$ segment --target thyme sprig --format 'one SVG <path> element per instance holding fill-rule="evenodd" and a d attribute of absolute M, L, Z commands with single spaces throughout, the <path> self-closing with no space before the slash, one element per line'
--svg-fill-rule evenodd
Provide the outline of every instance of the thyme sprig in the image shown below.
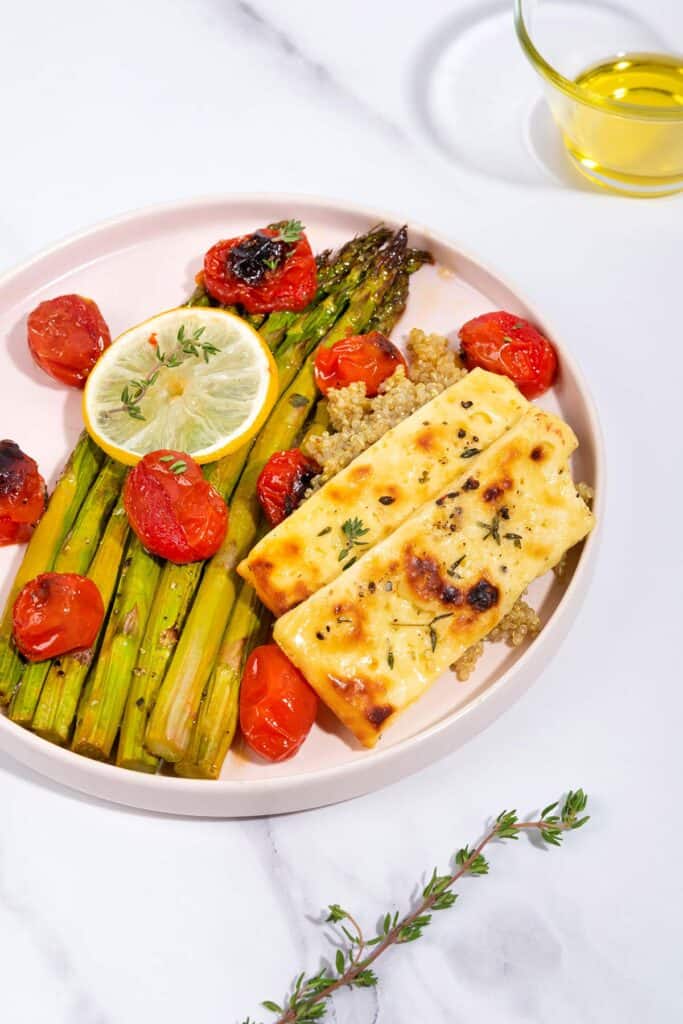
<path fill-rule="evenodd" d="M 282 241 L 288 244 L 292 244 L 299 241 L 305 230 L 303 223 L 297 219 L 291 219 L 274 226 L 278 229 L 277 235 L 273 236 L 273 241 Z"/>
<path fill-rule="evenodd" d="M 415 623 L 408 623 L 392 622 L 393 628 L 419 628 L 428 630 L 429 639 L 432 652 L 436 650 L 439 638 L 435 626 L 440 621 L 452 617 L 454 613 L 452 611 L 435 615 L 429 622 Z"/>
<path fill-rule="evenodd" d="M 326 1016 L 328 1001 L 339 988 L 348 987 L 353 989 L 375 987 L 379 981 L 374 969 L 375 962 L 390 948 L 416 941 L 432 923 L 434 912 L 449 909 L 454 905 L 459 895 L 452 888 L 465 876 L 482 876 L 489 873 L 489 863 L 482 851 L 495 840 L 516 840 L 524 832 L 538 834 L 543 842 L 551 846 L 561 845 L 565 832 L 581 828 L 590 818 L 583 814 L 588 799 L 582 789 L 568 792 L 558 813 L 559 801 L 547 805 L 536 820 L 520 821 L 515 810 L 503 810 L 489 826 L 483 837 L 473 846 L 464 846 L 455 853 L 452 864 L 445 874 L 439 874 L 435 868 L 414 907 L 402 917 L 398 911 L 386 912 L 374 937 L 366 938 L 356 918 L 337 903 L 330 905 L 324 922 L 339 926 L 343 940 L 336 952 L 333 964 L 324 964 L 320 971 L 308 977 L 304 971 L 295 980 L 291 993 L 283 1005 L 268 999 L 261 1005 L 277 1016 L 276 1024 L 314 1024 Z M 242 1024 L 257 1024 L 248 1017 Z"/>
<path fill-rule="evenodd" d="M 490 537 L 499 545 L 501 544 L 500 531 L 499 533 L 500 523 L 500 516 L 496 511 L 490 523 L 479 521 L 476 524 L 485 531 L 482 539 L 485 540 Z"/>
<path fill-rule="evenodd" d="M 365 527 L 363 521 L 357 517 L 346 519 L 342 525 L 341 530 L 344 537 L 343 546 L 338 555 L 338 561 L 344 561 L 349 555 L 354 547 L 366 546 L 368 542 L 359 539 L 370 531 Z"/>
<path fill-rule="evenodd" d="M 186 334 L 185 325 L 181 323 L 176 336 L 176 347 L 163 354 L 155 343 L 154 348 L 157 364 L 144 378 L 130 380 L 121 392 L 121 405 L 107 411 L 109 415 L 120 412 L 126 412 L 131 418 L 142 421 L 146 419 L 140 408 L 140 403 L 152 386 L 156 383 L 163 368 L 170 369 L 176 368 L 191 358 L 203 358 L 205 364 L 220 351 L 214 344 L 199 341 L 205 330 L 203 326 L 195 330 L 190 337 Z"/>

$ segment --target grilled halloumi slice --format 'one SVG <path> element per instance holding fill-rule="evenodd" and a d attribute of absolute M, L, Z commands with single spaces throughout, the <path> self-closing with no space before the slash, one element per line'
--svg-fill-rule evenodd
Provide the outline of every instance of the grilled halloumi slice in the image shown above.
<path fill-rule="evenodd" d="M 261 540 L 237 569 L 256 590 L 260 598 L 277 616 L 283 614 L 337 576 L 349 562 L 389 535 L 424 502 L 437 495 L 461 468 L 473 471 L 480 453 L 512 426 L 530 405 L 507 377 L 475 369 L 394 427 L 316 492 L 296 511 Z"/>
<path fill-rule="evenodd" d="M 468 648 L 490 632 L 534 579 L 556 564 L 565 551 L 587 535 L 593 525 L 593 515 L 574 489 L 568 458 L 578 443 L 572 431 L 561 419 L 532 406 L 526 414 L 479 457 L 471 472 L 459 475 L 438 498 L 427 503 L 346 572 L 277 621 L 274 638 L 329 707 L 365 746 L 373 746 L 386 726 L 425 691 L 436 678 Z"/>

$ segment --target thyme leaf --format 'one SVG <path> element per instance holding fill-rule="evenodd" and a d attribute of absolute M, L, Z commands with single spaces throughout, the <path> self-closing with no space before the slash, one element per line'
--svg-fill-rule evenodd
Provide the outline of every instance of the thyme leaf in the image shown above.
<path fill-rule="evenodd" d="M 500 524 L 500 517 L 497 512 L 493 517 L 490 523 L 479 521 L 476 524 L 485 531 L 483 537 L 484 541 L 490 537 L 500 546 L 501 542 L 499 530 Z"/>
<path fill-rule="evenodd" d="M 368 533 L 369 529 L 365 527 L 362 520 L 357 517 L 347 519 L 342 525 L 341 529 L 344 539 L 344 544 L 338 555 L 338 561 L 344 561 L 349 555 L 354 547 L 366 546 L 368 542 L 359 539 Z"/>

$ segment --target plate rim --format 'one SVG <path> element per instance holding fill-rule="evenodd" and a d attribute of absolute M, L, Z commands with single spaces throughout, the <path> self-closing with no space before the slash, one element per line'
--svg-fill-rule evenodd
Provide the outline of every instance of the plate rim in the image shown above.
<path fill-rule="evenodd" d="M 369 751 L 369 758 L 260 781 L 219 779 L 213 781 L 134 772 L 113 765 L 84 758 L 68 749 L 51 743 L 16 724 L 0 712 L 0 750 L 43 777 L 99 799 L 157 813 L 201 817 L 236 818 L 284 813 L 332 804 L 373 791 L 422 769 L 463 745 L 509 708 L 540 674 L 544 654 L 546 664 L 555 656 L 579 609 L 593 573 L 602 532 L 606 492 L 606 455 L 603 433 L 594 397 L 581 368 L 550 322 L 509 275 L 488 258 L 484 259 L 454 239 L 420 222 L 399 217 L 395 213 L 338 198 L 302 192 L 220 192 L 145 205 L 102 220 L 41 249 L 0 275 L 0 290 L 39 263 L 101 233 L 130 224 L 220 204 L 233 205 L 246 202 L 294 204 L 304 202 L 326 211 L 339 211 L 368 219 L 369 223 L 405 224 L 413 231 L 454 252 L 497 281 L 523 304 L 559 348 L 562 363 L 568 365 L 584 404 L 595 460 L 596 524 L 583 545 L 575 570 L 542 632 L 500 677 L 462 706 L 431 725 L 385 748 Z M 484 721 L 480 720 L 502 688 L 512 690 L 512 698 Z M 453 748 L 447 746 L 448 735 L 469 718 L 471 727 Z M 339 790 L 329 791 L 337 783 Z"/>

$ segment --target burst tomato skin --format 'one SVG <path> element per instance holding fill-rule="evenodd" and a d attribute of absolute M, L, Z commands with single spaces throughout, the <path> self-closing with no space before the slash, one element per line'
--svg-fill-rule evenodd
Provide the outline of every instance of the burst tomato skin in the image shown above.
<path fill-rule="evenodd" d="M 294 755 L 307 737 L 317 714 L 318 698 L 301 674 L 276 644 L 267 644 L 254 649 L 247 660 L 242 679 L 240 694 L 240 727 L 247 743 L 258 754 L 271 761 L 282 761 Z"/>
<path fill-rule="evenodd" d="M 365 335 L 350 336 L 337 342 L 329 348 L 320 348 L 315 358 L 315 381 L 318 388 L 325 396 L 331 389 L 345 387 L 354 382 L 361 381 L 365 384 L 367 397 L 374 397 L 378 392 L 380 385 L 395 372 L 398 367 L 402 366 L 407 370 L 406 361 L 398 348 L 381 332 L 374 331 Z"/>
<path fill-rule="evenodd" d="M 2 440 L 0 444 L 0 546 L 28 540 L 31 533 L 31 526 L 37 522 L 44 512 L 46 499 L 46 486 L 35 461 L 23 452 L 17 444 L 10 440 Z"/>
<path fill-rule="evenodd" d="M 101 594 L 93 581 L 81 575 L 69 573 L 44 573 L 29 581 L 20 591 L 13 608 L 13 634 L 18 649 L 29 661 L 41 661 L 73 651 L 92 647 L 102 624 L 105 612 Z"/>
<path fill-rule="evenodd" d="M 124 504 L 132 528 L 145 548 L 154 554 L 178 564 L 184 564 L 209 558 L 218 550 L 225 536 L 228 522 L 228 513 L 226 505 L 219 493 L 204 477 L 198 464 L 188 454 L 167 450 L 160 450 L 146 455 L 128 475 L 124 488 Z"/>
<path fill-rule="evenodd" d="M 262 279 L 255 284 L 239 278 L 229 267 L 229 258 L 233 250 L 258 235 L 274 238 L 278 235 L 277 229 L 265 228 L 252 235 L 247 235 L 219 241 L 206 253 L 204 261 L 204 285 L 211 297 L 226 305 L 240 304 L 248 313 L 264 313 L 283 310 L 301 311 L 314 299 L 317 287 L 317 270 L 315 258 L 305 234 L 289 246 L 285 261 L 273 270 L 267 270 Z"/>
<path fill-rule="evenodd" d="M 257 483 L 257 495 L 262 508 L 272 527 L 276 526 L 286 518 L 298 507 L 312 479 L 320 472 L 320 468 L 314 460 L 308 457 L 298 448 L 275 453 L 267 462 L 260 474 Z"/>
<path fill-rule="evenodd" d="M 470 369 L 476 366 L 492 372 L 507 376 L 514 382 L 525 397 L 531 399 L 538 397 L 551 387 L 557 374 L 558 364 L 556 353 L 549 341 L 531 323 L 507 312 L 499 311 L 485 314 L 470 320 L 460 330 L 459 335 L 466 366 Z"/>
<path fill-rule="evenodd" d="M 67 294 L 42 302 L 28 316 L 28 343 L 31 354 L 37 365 L 57 381 L 78 388 L 83 388 L 90 372 L 102 353 L 111 344 L 111 336 L 107 325 L 97 305 L 93 300 L 74 294 Z"/>

